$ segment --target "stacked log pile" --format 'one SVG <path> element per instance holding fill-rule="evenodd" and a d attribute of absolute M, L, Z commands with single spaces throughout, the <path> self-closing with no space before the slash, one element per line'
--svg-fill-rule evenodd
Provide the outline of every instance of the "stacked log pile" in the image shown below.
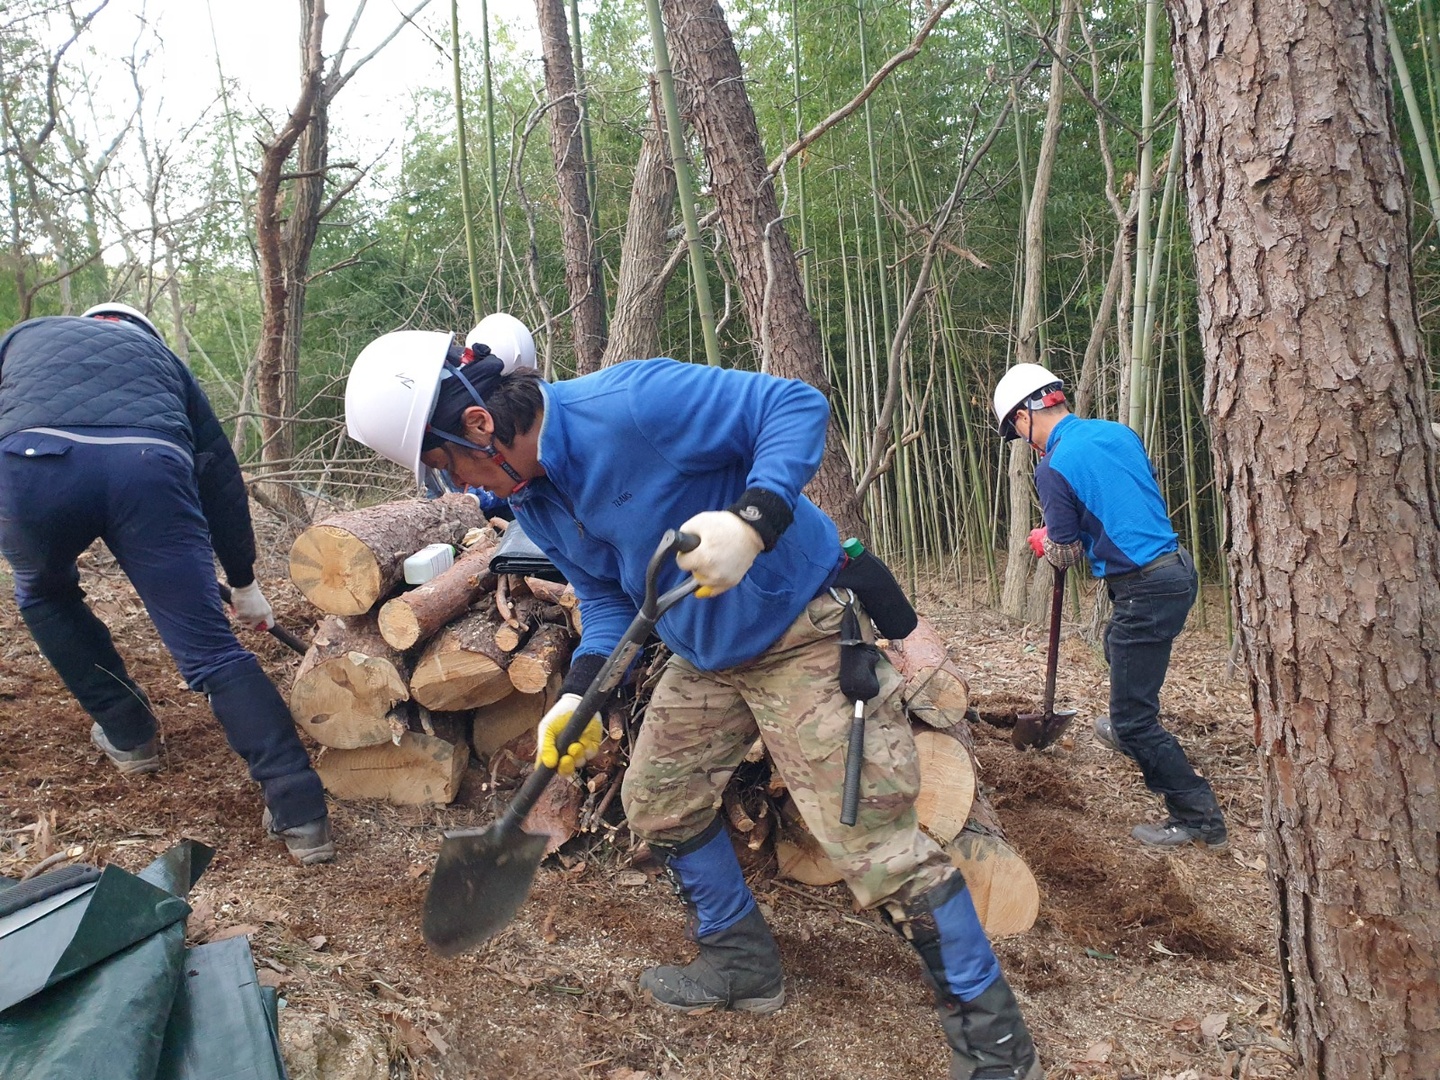
<path fill-rule="evenodd" d="M 292 581 L 323 614 L 292 686 L 290 704 L 298 728 L 323 747 L 315 763 L 328 791 L 336 798 L 379 798 L 398 803 L 449 803 L 472 759 L 486 767 L 492 788 L 520 781 L 529 772 L 535 725 L 555 699 L 580 633 L 580 615 L 572 589 L 551 582 L 489 572 L 504 522 L 487 522 L 472 497 L 452 494 L 438 499 L 390 503 L 337 515 L 305 530 L 291 548 Z M 914 725 L 921 766 L 920 822 L 964 872 L 986 931 L 996 936 L 1028 930 L 1038 912 L 1038 887 L 1023 860 L 1010 848 L 978 781 L 967 716 L 969 689 L 932 626 L 925 620 L 904 642 L 880 642 L 904 680 L 904 702 Z M 581 833 L 619 834 L 622 815 L 618 797 L 632 740 L 667 652 L 657 642 L 648 649 L 633 681 L 605 711 L 606 741 L 582 776 L 554 781 L 526 826 L 550 836 L 549 851 Z M 723 795 L 723 810 L 743 864 L 769 864 L 782 876 L 817 886 L 841 880 L 803 824 L 784 783 L 758 740 Z M 436 541 L 464 546 L 452 567 L 421 586 L 405 587 L 402 568 L 405 557 Z"/>

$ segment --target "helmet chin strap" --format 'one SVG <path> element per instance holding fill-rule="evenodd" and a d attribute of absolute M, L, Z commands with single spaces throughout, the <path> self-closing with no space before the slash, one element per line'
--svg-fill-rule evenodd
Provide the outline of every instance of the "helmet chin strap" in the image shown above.
<path fill-rule="evenodd" d="M 493 444 L 493 436 L 491 445 L 481 445 L 457 435 L 445 432 L 431 425 L 427 425 L 427 431 L 434 436 L 454 444 L 483 453 L 505 472 L 518 486 L 526 482 Z M 476 404 L 483 409 L 488 409 L 481 395 L 459 371 L 459 366 L 447 357 L 446 366 L 441 378 L 457 378 L 470 395 Z"/>

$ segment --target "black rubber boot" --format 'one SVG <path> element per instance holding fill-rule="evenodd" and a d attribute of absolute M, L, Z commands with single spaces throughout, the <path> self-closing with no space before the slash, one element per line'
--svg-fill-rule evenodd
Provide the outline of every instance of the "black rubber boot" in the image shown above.
<path fill-rule="evenodd" d="M 784 1003 L 784 980 L 776 943 L 747 886 L 722 821 L 717 816 L 700 835 L 677 846 L 652 845 L 652 850 L 662 859 L 676 891 L 691 913 L 691 935 L 699 946 L 699 956 L 687 966 L 659 966 L 642 973 L 638 986 L 660 1005 L 686 1013 L 723 1009 L 765 1014 L 778 1010 Z"/>
<path fill-rule="evenodd" d="M 128 675 L 106 626 L 93 613 L 78 594 L 67 600 L 47 600 L 21 608 L 21 616 L 40 650 L 90 717 L 101 729 L 111 749 L 124 752 L 142 747 L 156 737 L 156 723 L 147 696 Z"/>
<path fill-rule="evenodd" d="M 323 787 L 296 732 L 292 715 L 278 692 L 251 655 L 246 662 L 231 665 L 205 680 L 204 687 L 212 710 L 223 727 L 230 746 L 247 761 L 251 777 L 262 785 L 273 832 L 280 833 L 328 817 Z"/>
<path fill-rule="evenodd" d="M 934 993 L 941 1027 L 952 1050 L 950 1080 L 1042 1080 L 1043 1074 L 1032 1039 L 1013 994 L 1005 980 L 978 919 L 962 875 L 956 874 L 905 905 L 903 922 L 883 906 L 880 912 L 917 952 L 922 960 L 922 975 Z M 961 994 L 975 994 L 967 1001 Z"/>
<path fill-rule="evenodd" d="M 691 1013 L 722 1009 L 767 1014 L 777 1011 L 784 1004 L 784 980 L 776 943 L 758 908 L 752 906 L 747 914 L 729 928 L 696 940 L 700 951 L 696 959 L 686 966 L 661 966 L 647 970 L 640 976 L 639 985 L 656 1003 L 674 1010 Z"/>

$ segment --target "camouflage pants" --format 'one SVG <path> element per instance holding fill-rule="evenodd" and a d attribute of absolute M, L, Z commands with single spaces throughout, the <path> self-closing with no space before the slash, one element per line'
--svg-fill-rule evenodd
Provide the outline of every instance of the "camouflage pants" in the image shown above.
<path fill-rule="evenodd" d="M 901 919 L 901 906 L 957 873 L 943 850 L 919 829 L 914 806 L 920 779 L 916 749 L 900 697 L 901 677 L 882 657 L 879 666 L 880 694 L 867 705 L 859 811 L 855 827 L 840 823 L 846 751 L 854 703 L 846 700 L 838 685 L 839 634 L 842 606 L 827 594 L 815 599 L 773 646 L 749 663 L 722 671 L 701 671 L 677 656 L 670 659 L 652 695 L 623 784 L 622 799 L 631 831 L 647 841 L 676 845 L 702 833 L 720 807 L 722 791 L 759 733 L 811 833 L 864 908 L 881 905 Z"/>

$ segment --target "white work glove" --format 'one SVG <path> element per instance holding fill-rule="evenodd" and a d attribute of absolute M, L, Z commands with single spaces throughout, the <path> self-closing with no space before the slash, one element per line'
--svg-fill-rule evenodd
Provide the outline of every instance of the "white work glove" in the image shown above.
<path fill-rule="evenodd" d="M 562 749 L 557 746 L 557 739 L 571 719 L 581 700 L 579 695 L 568 693 L 562 695 L 541 720 L 537 728 L 536 745 L 536 766 L 543 765 L 556 770 L 561 776 L 568 776 L 595 757 L 603 738 L 598 714 L 591 718 L 577 741 Z"/>
<path fill-rule="evenodd" d="M 698 598 L 715 596 L 735 586 L 742 579 L 764 547 L 764 542 L 759 532 L 734 513 L 727 510 L 701 512 L 683 523 L 680 531 L 697 536 L 700 542 L 696 549 L 676 555 L 677 566 L 692 573 L 701 586 L 695 594 Z"/>
<path fill-rule="evenodd" d="M 237 620 L 246 627 L 257 630 L 268 630 L 276 625 L 276 621 L 271 606 L 262 593 L 256 581 L 248 585 L 231 589 L 232 604 Z"/>

